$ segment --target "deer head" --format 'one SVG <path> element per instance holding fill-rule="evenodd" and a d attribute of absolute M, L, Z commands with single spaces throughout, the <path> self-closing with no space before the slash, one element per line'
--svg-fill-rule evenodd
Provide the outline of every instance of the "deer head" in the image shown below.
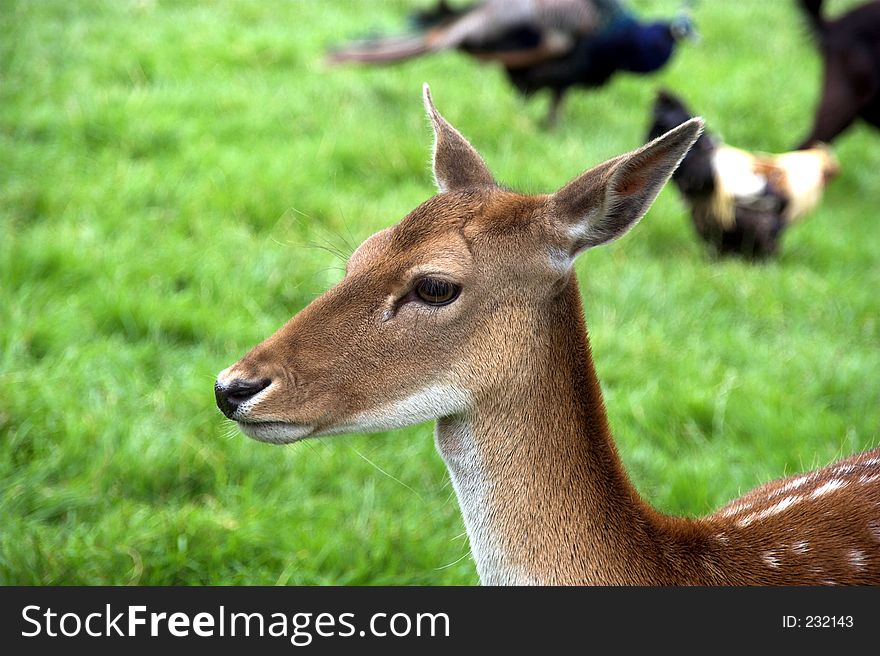
<path fill-rule="evenodd" d="M 542 340 L 543 322 L 572 277 L 572 263 L 579 253 L 622 236 L 639 221 L 699 134 L 703 123 L 694 118 L 645 146 L 590 169 L 551 195 L 524 196 L 499 187 L 478 152 L 438 113 L 425 84 L 424 103 L 434 131 L 433 170 L 439 193 L 413 210 L 396 225 L 370 236 L 349 258 L 344 279 L 288 321 L 277 332 L 218 375 L 215 390 L 218 407 L 251 438 L 283 444 L 312 436 L 385 430 L 469 413 L 475 398 L 490 398 L 501 393 L 518 367 L 529 367 L 529 343 Z"/>

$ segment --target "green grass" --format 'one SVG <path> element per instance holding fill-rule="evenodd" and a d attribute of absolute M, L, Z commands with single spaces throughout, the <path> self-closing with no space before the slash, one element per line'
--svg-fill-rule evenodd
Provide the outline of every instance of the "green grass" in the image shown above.
<path fill-rule="evenodd" d="M 428 167 L 430 136 L 420 99 L 421 82 L 429 81 L 439 108 L 478 146 L 501 181 L 524 191 L 550 191 L 598 161 L 637 146 L 645 133 L 652 94 L 661 85 L 677 90 L 733 145 L 778 152 L 797 142 L 808 126 L 819 83 L 819 62 L 791 2 L 700 3 L 695 12 L 703 41 L 681 49 L 672 65 L 653 79 L 621 77 L 598 93 L 572 92 L 556 133 L 540 129 L 547 98 L 522 103 L 498 70 L 451 53 L 382 69 L 328 69 L 321 62 L 324 47 L 370 31 L 396 29 L 410 2 L 47 2 L 7 0 L 0 5 L 0 530 L 0 584 L 469 584 L 477 582 L 456 502 L 427 425 L 383 435 L 334 438 L 282 448 L 252 442 L 229 428 L 213 405 L 213 377 L 339 278 L 341 261 L 320 246 L 344 250 L 398 219 L 433 193 Z M 639 228 L 622 241 L 584 256 L 577 266 L 598 370 L 622 456 L 642 494 L 667 512 L 702 514 L 763 481 L 876 445 L 880 423 L 880 185 L 880 134 L 858 127 L 836 144 L 843 168 L 816 214 L 786 235 L 779 261 L 758 265 L 709 258 L 695 239 L 675 189 L 666 189 Z M 648 15 L 670 14 L 679 0 L 642 0 L 633 4 Z M 854 3 L 834 2 L 832 13 Z"/>

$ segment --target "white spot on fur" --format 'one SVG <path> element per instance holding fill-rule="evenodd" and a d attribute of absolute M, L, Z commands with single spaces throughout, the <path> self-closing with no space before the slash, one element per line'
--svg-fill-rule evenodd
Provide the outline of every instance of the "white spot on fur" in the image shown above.
<path fill-rule="evenodd" d="M 763 560 L 769 567 L 776 568 L 780 567 L 780 560 L 776 552 L 771 550 L 767 552 L 763 555 Z"/>
<path fill-rule="evenodd" d="M 717 541 L 723 544 L 727 544 L 729 541 L 729 539 L 726 534 L 722 533 L 719 533 L 716 537 Z"/>
<path fill-rule="evenodd" d="M 815 499 L 844 487 L 848 484 L 840 479 L 833 479 L 812 491 L 810 498 Z"/>
<path fill-rule="evenodd" d="M 791 550 L 795 553 L 801 555 L 806 553 L 809 549 L 809 545 L 808 541 L 799 541 L 791 544 Z"/>
<path fill-rule="evenodd" d="M 796 489 L 804 485 L 810 479 L 810 475 L 805 475 L 789 481 L 785 484 L 781 490 L 786 492 L 791 490 Z"/>
<path fill-rule="evenodd" d="M 768 516 L 774 515 L 782 512 L 790 506 L 802 500 L 804 498 L 797 496 L 788 496 L 770 508 L 763 512 Z"/>
<path fill-rule="evenodd" d="M 858 549 L 853 549 L 849 551 L 848 557 L 851 565 L 856 569 L 862 569 L 865 565 L 866 557 L 864 552 Z"/>
<path fill-rule="evenodd" d="M 748 526 L 756 521 L 760 521 L 769 517 L 783 512 L 788 508 L 796 503 L 803 501 L 803 497 L 797 496 L 788 496 L 772 506 L 751 514 L 739 520 L 737 524 L 742 527 Z"/>
<path fill-rule="evenodd" d="M 721 512 L 721 517 L 731 517 L 742 513 L 754 506 L 754 502 L 749 502 L 737 501 L 733 505 L 726 508 Z"/>
<path fill-rule="evenodd" d="M 750 514 L 745 517 L 738 520 L 737 525 L 741 527 L 746 527 L 753 523 L 757 518 L 757 514 Z"/>
<path fill-rule="evenodd" d="M 762 502 L 781 496 L 801 487 L 816 477 L 811 473 L 791 480 L 786 482 L 775 489 L 768 490 L 765 497 L 746 499 L 741 499 L 734 501 L 731 505 L 720 512 L 720 517 L 732 517 L 749 511 Z"/>
<path fill-rule="evenodd" d="M 877 483 L 880 479 L 880 474 L 868 475 L 864 474 L 859 477 L 858 482 L 861 484 L 872 484 Z"/>

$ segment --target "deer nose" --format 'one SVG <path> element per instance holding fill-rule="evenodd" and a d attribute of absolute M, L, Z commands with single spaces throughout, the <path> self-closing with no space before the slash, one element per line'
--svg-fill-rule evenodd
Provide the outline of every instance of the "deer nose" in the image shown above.
<path fill-rule="evenodd" d="M 226 417 L 231 419 L 240 406 L 255 396 L 271 384 L 270 378 L 253 381 L 236 379 L 227 384 L 215 383 L 215 397 L 217 405 Z"/>

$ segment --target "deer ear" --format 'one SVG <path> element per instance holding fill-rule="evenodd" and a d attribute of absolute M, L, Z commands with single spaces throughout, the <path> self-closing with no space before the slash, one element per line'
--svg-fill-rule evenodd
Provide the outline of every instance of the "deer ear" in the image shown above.
<path fill-rule="evenodd" d="M 493 178 L 480 155 L 460 133 L 440 115 L 433 103 L 428 85 L 424 83 L 423 90 L 424 103 L 428 115 L 431 120 L 435 136 L 433 151 L 433 170 L 436 184 L 440 192 L 453 191 L 467 188 L 495 186 Z"/>
<path fill-rule="evenodd" d="M 690 148 L 700 136 L 703 128 L 703 119 L 693 118 L 639 149 L 605 162 L 582 174 L 550 197 L 551 216 L 560 226 L 569 241 L 568 248 L 571 258 L 586 249 L 617 239 L 631 229 L 646 212 Z"/>

